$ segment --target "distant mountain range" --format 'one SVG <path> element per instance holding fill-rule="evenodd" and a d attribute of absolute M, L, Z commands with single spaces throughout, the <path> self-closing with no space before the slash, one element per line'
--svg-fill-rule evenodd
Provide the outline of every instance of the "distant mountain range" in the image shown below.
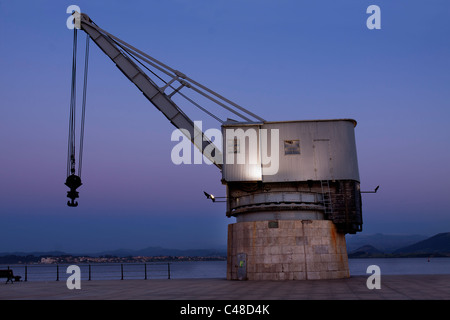
<path fill-rule="evenodd" d="M 450 255 L 450 232 L 446 233 L 440 233 L 434 236 L 424 240 L 408 246 L 399 249 L 393 252 L 399 254 L 419 253 L 434 254 L 446 253 Z"/>
<path fill-rule="evenodd" d="M 398 257 L 431 256 L 437 256 L 450 257 L 450 232 L 437 234 L 431 237 L 420 235 L 387 235 L 383 234 L 365 235 L 346 235 L 348 258 Z M 0 257 L 14 256 L 19 257 L 32 257 L 65 256 L 69 255 L 76 256 L 82 256 L 99 257 L 103 256 L 126 257 L 159 257 L 163 256 L 178 257 L 226 257 L 227 253 L 226 248 L 216 249 L 190 249 L 186 250 L 176 249 L 171 249 L 160 247 L 148 247 L 140 250 L 120 249 L 89 254 L 85 253 L 69 253 L 60 251 L 32 252 L 8 252 L 0 253 Z M 27 261 L 27 259 L 22 259 L 22 261 Z"/>
<path fill-rule="evenodd" d="M 19 256 L 24 257 L 29 256 L 33 256 L 37 257 L 42 256 L 63 256 L 67 255 L 80 256 L 89 256 L 94 257 L 107 256 L 126 257 L 149 256 L 147 257 L 156 256 L 170 256 L 177 257 L 181 256 L 190 257 L 222 257 L 226 256 L 226 249 L 190 249 L 186 250 L 176 249 L 171 249 L 159 247 L 148 247 L 140 250 L 120 249 L 95 253 L 70 253 L 59 251 L 53 251 L 41 252 L 37 251 L 33 252 L 6 252 L 0 253 L 0 257 L 5 256 Z"/>
<path fill-rule="evenodd" d="M 108 255 L 121 257 L 134 256 L 173 256 L 202 257 L 213 257 L 226 256 L 226 249 L 223 250 L 219 249 L 189 249 L 185 250 L 177 249 L 171 249 L 160 247 L 148 247 L 140 250 L 121 249 L 110 251 L 101 252 L 95 255 L 98 256 L 103 256 Z"/>
<path fill-rule="evenodd" d="M 373 236 L 369 236 L 361 239 L 353 239 L 350 245 L 350 247 L 361 241 L 366 241 L 366 244 L 354 249 L 350 250 L 348 245 L 348 254 L 349 258 L 364 258 L 387 257 L 421 257 L 425 256 L 444 257 L 450 257 L 450 232 L 445 233 L 440 233 L 428 238 L 403 246 L 395 248 L 395 244 L 409 242 L 420 236 L 408 236 L 404 238 L 401 236 L 396 236 L 393 238 L 390 236 L 385 237 L 379 234 Z M 385 241 L 389 239 L 392 240 L 402 240 L 397 242 L 393 241 L 389 244 Z"/>
<path fill-rule="evenodd" d="M 353 251 L 348 254 L 349 258 L 357 258 L 376 257 L 380 257 L 385 256 L 383 252 L 370 245 L 365 245 L 361 247 L 360 247 Z"/>
<path fill-rule="evenodd" d="M 430 237 L 425 235 L 411 234 L 404 235 L 400 234 L 383 234 L 379 233 L 375 234 L 362 234 L 358 233 L 354 235 L 346 235 L 347 251 L 350 252 L 354 251 L 366 245 L 370 245 L 374 247 L 382 252 L 387 253 L 391 253 L 398 249 L 414 244 Z"/>

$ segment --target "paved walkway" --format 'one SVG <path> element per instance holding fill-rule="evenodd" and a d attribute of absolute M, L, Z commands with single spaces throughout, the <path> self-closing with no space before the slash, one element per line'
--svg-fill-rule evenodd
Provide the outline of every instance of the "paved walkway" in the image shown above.
<path fill-rule="evenodd" d="M 152 280 L 110 280 L 82 281 L 80 290 L 68 290 L 65 280 L 48 282 L 20 282 L 12 284 L 5 284 L 0 282 L 0 300 L 125 300 L 269 300 L 412 300 L 417 299 L 450 300 L 450 274 L 448 275 L 410 275 L 394 276 L 386 275 L 381 277 L 381 289 L 375 289 L 369 290 L 366 285 L 367 277 L 363 276 L 355 276 L 347 279 L 329 280 L 285 281 L 228 281 L 224 279 L 192 279 Z"/>

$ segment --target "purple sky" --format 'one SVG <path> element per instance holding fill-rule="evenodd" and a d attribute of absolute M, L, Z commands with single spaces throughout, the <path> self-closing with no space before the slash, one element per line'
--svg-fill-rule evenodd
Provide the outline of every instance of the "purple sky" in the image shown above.
<path fill-rule="evenodd" d="M 356 135 L 362 190 L 371 190 L 377 185 L 381 185 L 379 193 L 363 195 L 363 233 L 415 233 L 428 235 L 450 231 L 450 213 L 448 208 L 450 168 L 450 107 L 450 4 L 447 0 L 332 1 L 270 1 L 266 0 L 188 1 L 179 0 L 126 2 L 120 1 L 20 1 L 0 1 L 0 94 L 1 98 L 0 137 L 0 251 L 58 250 L 92 252 L 120 248 L 140 249 L 149 246 L 180 248 L 226 247 L 227 224 L 235 221 L 226 217 L 224 205 L 207 202 L 202 191 L 225 195 L 219 170 L 209 165 L 173 165 L 170 158 L 172 126 L 93 43 L 91 47 L 83 171 L 78 208 L 67 208 L 65 178 L 73 32 L 66 28 L 66 7 L 75 3 L 104 29 L 270 121 L 341 118 L 357 119 Z M 366 8 L 373 3 L 381 7 L 381 30 L 368 30 Z M 82 31 L 79 38 L 81 47 L 85 35 Z"/>

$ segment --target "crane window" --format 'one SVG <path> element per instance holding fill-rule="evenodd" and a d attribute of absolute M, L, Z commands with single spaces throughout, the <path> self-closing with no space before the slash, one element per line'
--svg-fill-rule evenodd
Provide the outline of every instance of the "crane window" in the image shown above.
<path fill-rule="evenodd" d="M 284 140 L 284 151 L 285 155 L 293 155 L 300 154 L 300 141 L 298 140 Z"/>
<path fill-rule="evenodd" d="M 232 153 L 236 154 L 240 153 L 240 140 L 236 137 L 233 138 L 235 139 L 228 139 L 227 144 L 228 153 Z"/>

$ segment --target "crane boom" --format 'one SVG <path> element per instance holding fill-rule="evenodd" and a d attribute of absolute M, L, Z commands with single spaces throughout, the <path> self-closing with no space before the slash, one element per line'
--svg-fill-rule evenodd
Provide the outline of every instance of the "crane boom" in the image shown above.
<path fill-rule="evenodd" d="M 190 140 L 208 160 L 221 170 L 224 161 L 222 152 L 204 133 L 182 110 L 172 98 L 177 94 L 222 124 L 226 124 L 230 120 L 235 123 L 263 123 L 265 120 L 185 75 L 181 72 L 172 68 L 134 47 L 97 26 L 86 14 L 74 11 L 72 14 L 75 22 L 72 80 L 71 116 L 69 131 L 68 175 L 65 183 L 70 189 L 67 196 L 72 200 L 67 205 L 74 207 L 79 204 L 74 201 L 78 196 L 77 188 L 82 185 L 80 175 L 81 170 L 82 130 L 80 138 L 80 160 L 78 177 L 75 173 L 75 131 L 74 126 L 75 102 L 76 48 L 77 28 L 87 33 L 85 68 L 85 75 L 83 93 L 83 111 L 85 103 L 85 93 L 87 81 L 87 60 L 89 44 L 89 38 L 113 61 L 118 68 L 166 118 Z M 186 87 L 238 117 L 242 120 L 238 121 L 232 119 L 222 120 L 211 112 L 180 91 Z M 148 71 L 154 76 L 150 77 L 143 69 Z M 84 115 L 82 121 L 82 128 L 84 127 Z M 161 87 L 157 83 L 162 83 Z"/>
<path fill-rule="evenodd" d="M 158 110 L 162 112 L 171 123 L 177 128 L 181 130 L 202 153 L 206 147 L 210 145 L 215 148 L 213 152 L 203 154 L 221 170 L 223 160 L 221 152 L 212 142 L 177 105 L 171 98 L 174 94 L 178 93 L 181 88 L 186 87 L 191 88 L 231 111 L 247 121 L 251 121 L 250 118 L 217 100 L 222 99 L 226 102 L 233 103 L 185 76 L 184 74 L 165 65 L 123 41 L 106 32 L 94 24 L 87 14 L 80 14 L 80 28 L 87 33 L 96 44 L 116 65 L 129 80 L 136 85 L 144 95 Z M 133 56 L 137 56 L 172 78 L 163 87 L 159 87 L 133 60 L 125 54 L 125 50 L 132 50 Z M 171 85 L 177 81 L 181 85 L 175 89 Z M 236 104 L 236 108 L 245 112 L 249 112 Z M 168 88 L 174 89 L 170 94 L 165 94 Z M 260 121 L 263 120 L 255 115 L 249 113 Z M 208 93 L 216 96 L 216 98 L 212 97 Z M 199 89 L 195 85 L 202 87 Z M 192 86 L 190 82 L 195 83 Z"/>

